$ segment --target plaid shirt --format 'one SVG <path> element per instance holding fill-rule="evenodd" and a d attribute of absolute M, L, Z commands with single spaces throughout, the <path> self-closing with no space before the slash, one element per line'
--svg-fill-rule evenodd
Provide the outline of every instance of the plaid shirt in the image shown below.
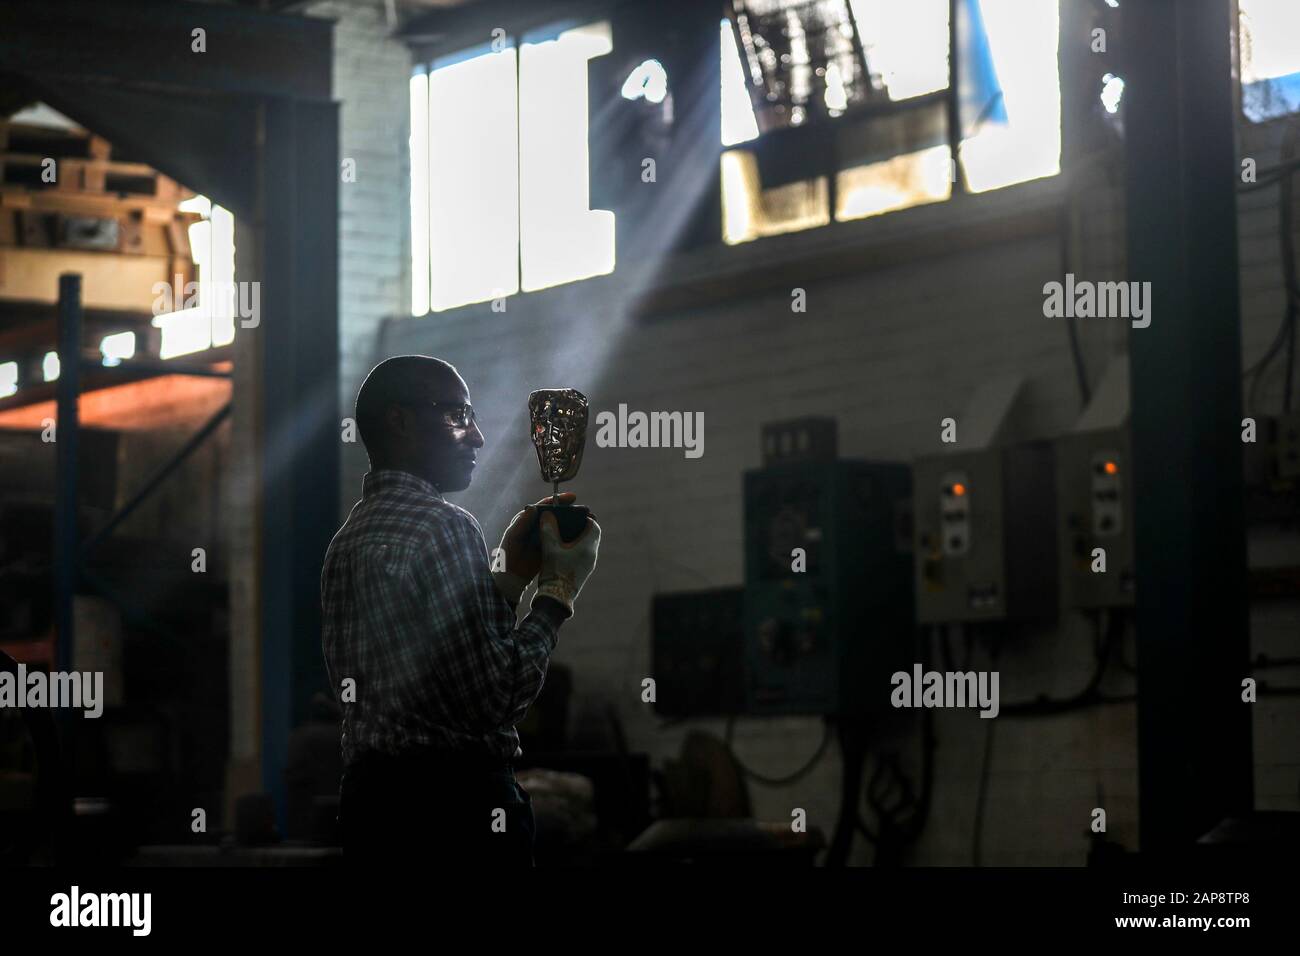
<path fill-rule="evenodd" d="M 533 611 L 521 622 L 493 579 L 481 527 L 469 512 L 444 500 L 433 485 L 409 473 L 380 469 L 364 475 L 362 497 L 328 547 L 322 574 L 323 648 L 330 684 L 338 694 L 347 678 L 355 679 L 355 702 L 343 703 L 342 749 L 345 766 L 369 750 L 393 754 L 419 746 L 513 758 L 521 753 L 515 726 L 541 690 L 562 617 L 546 609 Z"/>

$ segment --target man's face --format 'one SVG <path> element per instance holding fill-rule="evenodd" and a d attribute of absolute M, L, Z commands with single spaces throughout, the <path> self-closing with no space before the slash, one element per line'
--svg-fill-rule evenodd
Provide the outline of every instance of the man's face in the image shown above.
<path fill-rule="evenodd" d="M 426 391 L 426 399 L 410 407 L 404 436 L 422 476 L 429 480 L 445 493 L 465 490 L 470 485 L 476 458 L 476 450 L 484 446 L 484 437 L 472 415 L 465 424 L 466 406 L 470 405 L 469 391 L 463 380 L 456 376 L 450 381 L 432 384 Z"/>

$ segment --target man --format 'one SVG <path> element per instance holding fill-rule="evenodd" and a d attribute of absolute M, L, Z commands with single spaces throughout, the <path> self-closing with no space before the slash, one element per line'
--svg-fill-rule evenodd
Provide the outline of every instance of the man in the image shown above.
<path fill-rule="evenodd" d="M 596 561 L 601 528 L 592 520 L 574 542 L 563 543 L 552 515 L 537 523 L 534 505 L 515 515 L 501 541 L 506 571 L 493 571 L 480 527 L 472 515 L 442 497 L 470 486 L 476 450 L 484 446 L 465 383 L 452 365 L 435 358 L 411 355 L 387 359 L 372 369 L 357 395 L 356 422 L 370 460 L 361 498 L 328 548 L 323 569 L 324 651 L 329 679 L 343 706 L 343 774 L 340 792 L 340 820 L 345 858 L 351 861 L 532 866 L 532 798 L 516 783 L 511 762 L 521 754 L 515 726 L 540 691 L 562 622 L 573 614 L 575 600 Z M 516 604 L 535 575 L 538 587 L 526 619 L 517 622 Z"/>

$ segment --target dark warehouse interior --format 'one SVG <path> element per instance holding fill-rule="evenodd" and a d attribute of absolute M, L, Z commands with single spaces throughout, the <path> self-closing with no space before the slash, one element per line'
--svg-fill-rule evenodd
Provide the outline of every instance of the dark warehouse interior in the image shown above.
<path fill-rule="evenodd" d="M 0 886 L 31 894 L 11 915 L 50 927 L 118 925 L 90 891 L 203 889 L 210 901 L 324 891 L 322 879 L 355 868 L 672 871 L 849 868 L 917 914 L 967 893 L 1042 894 L 1073 926 L 1262 927 L 1300 848 L 1300 277 L 1300 6 L 1285 0 L 9 0 L 0 13 Z M 238 884 L 210 871 L 231 868 L 275 882 Z M 177 902 L 153 905 L 160 930 L 187 905 Z"/>

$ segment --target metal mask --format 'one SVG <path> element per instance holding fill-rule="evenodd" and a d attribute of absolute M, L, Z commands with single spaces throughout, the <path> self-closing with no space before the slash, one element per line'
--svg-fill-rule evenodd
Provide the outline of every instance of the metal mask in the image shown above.
<path fill-rule="evenodd" d="M 572 480 L 577 474 L 583 457 L 588 423 L 588 402 L 583 394 L 573 388 L 536 390 L 529 395 L 528 404 L 532 426 L 531 439 L 536 449 L 543 480 L 557 486 L 559 482 Z"/>

